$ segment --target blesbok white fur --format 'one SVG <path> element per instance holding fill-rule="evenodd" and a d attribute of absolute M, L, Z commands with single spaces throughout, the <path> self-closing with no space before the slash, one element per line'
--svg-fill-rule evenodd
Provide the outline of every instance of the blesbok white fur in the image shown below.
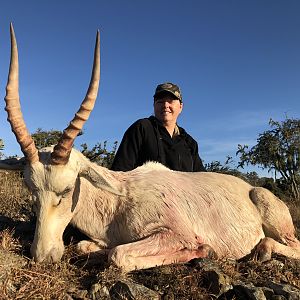
<path fill-rule="evenodd" d="M 157 163 L 148 163 L 130 172 L 115 172 L 92 163 L 79 152 L 73 149 L 68 163 L 63 166 L 50 166 L 52 147 L 40 150 L 40 161 L 25 167 L 25 180 L 38 204 L 36 233 L 31 251 L 36 261 L 48 260 L 55 261 L 60 260 L 64 248 L 62 238 L 65 227 L 70 223 L 92 239 L 88 242 L 79 243 L 82 252 L 93 250 L 107 252 L 110 259 L 127 271 L 175 262 L 184 262 L 194 258 L 208 255 L 207 248 L 201 246 L 209 245 L 219 257 L 240 258 L 248 254 L 262 241 L 258 248 L 261 259 L 271 259 L 271 251 L 300 259 L 300 245 L 294 234 L 293 223 L 286 205 L 267 190 L 253 187 L 240 179 L 233 176 L 207 172 L 199 173 L 187 173 L 172 171 Z M 274 238 L 283 245 L 275 242 Z"/>
<path fill-rule="evenodd" d="M 210 256 L 215 253 L 218 257 L 228 257 L 238 259 L 249 254 L 255 249 L 259 258 L 264 261 L 270 259 L 272 252 L 299 259 L 300 255 L 300 242 L 296 239 L 294 226 L 287 206 L 270 192 L 265 189 L 252 186 L 240 179 L 233 176 L 207 172 L 191 173 L 172 171 L 158 163 L 150 162 L 129 172 L 115 172 L 91 162 L 78 151 L 72 148 L 73 141 L 83 125 L 78 126 L 76 122 L 84 123 L 88 117 L 76 119 L 86 108 L 86 98 L 92 107 L 96 99 L 99 62 L 96 61 L 94 74 L 91 81 L 95 87 L 90 90 L 79 111 L 65 132 L 63 137 L 57 146 L 42 149 L 38 153 L 29 135 L 19 133 L 15 118 L 8 119 L 27 160 L 24 170 L 25 182 L 31 191 L 37 205 L 37 220 L 34 239 L 31 249 L 32 255 L 37 262 L 60 260 L 64 252 L 63 233 L 69 222 L 80 230 L 91 239 L 80 242 L 78 248 L 83 253 L 106 253 L 109 260 L 126 271 L 179 262 L 186 262 L 194 258 Z M 7 88 L 7 112 L 13 116 L 17 114 L 10 103 L 19 103 L 14 76 L 9 76 L 8 87 L 13 86 L 13 97 Z M 16 72 L 13 66 L 10 75 Z M 12 29 L 12 41 L 15 35 Z M 14 59 L 10 66 L 15 65 Z M 14 52 L 11 57 L 17 57 Z M 77 133 L 73 135 L 74 127 Z M 2 169 L 6 164 L 0 164 Z"/>

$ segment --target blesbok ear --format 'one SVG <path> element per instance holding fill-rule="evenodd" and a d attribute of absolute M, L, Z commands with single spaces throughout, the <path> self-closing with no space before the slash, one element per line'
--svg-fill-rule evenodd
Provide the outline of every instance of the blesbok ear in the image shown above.
<path fill-rule="evenodd" d="M 100 172 L 91 165 L 87 165 L 89 166 L 84 166 L 79 173 L 79 176 L 81 176 L 85 178 L 92 184 L 96 187 L 99 188 L 103 189 L 117 195 L 123 196 L 124 195 L 121 190 L 120 185 L 118 181 L 112 178 L 110 178 L 106 176 Z"/>
<path fill-rule="evenodd" d="M 26 160 L 25 157 L 21 157 L 23 158 L 11 158 L 3 160 L 0 161 L 0 169 L 7 170 L 24 170 L 26 164 Z"/>

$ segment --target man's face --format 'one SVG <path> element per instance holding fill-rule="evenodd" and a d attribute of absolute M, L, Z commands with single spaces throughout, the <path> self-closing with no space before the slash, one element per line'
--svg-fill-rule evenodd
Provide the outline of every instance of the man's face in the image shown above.
<path fill-rule="evenodd" d="M 177 99 L 176 99 L 171 95 L 163 95 L 162 97 L 155 99 L 154 104 L 154 111 L 155 117 L 159 120 L 164 124 L 171 123 L 176 123 L 178 117 L 182 110 L 183 106 L 183 104 Z"/>

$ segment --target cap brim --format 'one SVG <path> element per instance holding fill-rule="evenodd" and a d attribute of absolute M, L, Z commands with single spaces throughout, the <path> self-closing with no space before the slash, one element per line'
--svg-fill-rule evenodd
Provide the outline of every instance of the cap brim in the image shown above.
<path fill-rule="evenodd" d="M 167 93 L 171 94 L 177 99 L 181 101 L 181 100 L 174 92 L 170 90 L 165 89 L 163 90 L 162 90 L 158 92 L 155 93 L 153 97 L 155 98 L 160 94 Z"/>

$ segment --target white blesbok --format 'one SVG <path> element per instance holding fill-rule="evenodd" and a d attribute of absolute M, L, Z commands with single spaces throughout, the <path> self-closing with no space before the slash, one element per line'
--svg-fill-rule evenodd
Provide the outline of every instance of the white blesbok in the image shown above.
<path fill-rule="evenodd" d="M 78 248 L 83 253 L 108 253 L 108 259 L 126 271 L 179 262 L 185 262 L 198 257 L 206 257 L 214 253 L 219 257 L 242 258 L 255 249 L 260 260 L 270 260 L 272 252 L 299 259 L 300 255 L 300 243 L 295 236 L 293 223 L 288 209 L 284 203 L 267 190 L 251 186 L 247 183 L 233 176 L 207 172 L 191 173 L 172 171 L 160 164 L 151 162 L 129 172 L 114 172 L 91 162 L 79 152 L 72 148 L 74 140 L 83 126 L 93 108 L 97 96 L 100 74 L 99 32 L 97 35 L 92 76 L 87 94 L 74 118 L 65 130 L 61 139 L 55 147 L 49 147 L 38 151 L 26 127 L 20 108 L 18 85 L 18 60 L 17 47 L 14 32 L 11 25 L 11 61 L 5 100 L 8 120 L 25 157 L 26 164 L 16 164 L 23 168 L 25 180 L 37 204 L 37 220 L 34 239 L 31 249 L 32 255 L 36 261 L 58 261 L 63 254 L 64 248 L 62 237 L 65 228 L 70 223 L 87 235 L 91 240 L 79 242 Z M 2 161 L 1 168 L 11 168 Z"/>

